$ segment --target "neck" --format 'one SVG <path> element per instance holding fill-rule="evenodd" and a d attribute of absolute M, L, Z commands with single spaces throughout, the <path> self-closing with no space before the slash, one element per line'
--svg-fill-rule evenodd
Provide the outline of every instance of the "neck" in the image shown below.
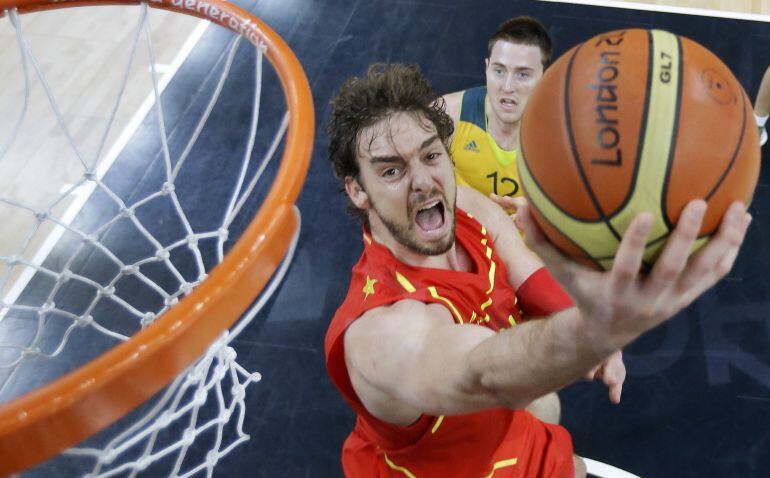
<path fill-rule="evenodd" d="M 518 134 L 520 125 L 520 121 L 512 123 L 504 122 L 499 119 L 487 103 L 486 107 L 487 113 L 487 125 L 488 131 L 499 147 L 505 150 L 514 150 L 518 144 Z"/>

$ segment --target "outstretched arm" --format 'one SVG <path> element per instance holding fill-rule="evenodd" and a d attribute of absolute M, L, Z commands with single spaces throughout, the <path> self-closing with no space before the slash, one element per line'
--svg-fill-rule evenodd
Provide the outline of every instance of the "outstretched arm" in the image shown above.
<path fill-rule="evenodd" d="M 622 356 L 622 352 L 618 350 L 588 372 L 584 377 L 589 380 L 600 380 L 606 385 L 609 390 L 609 397 L 610 401 L 616 404 L 620 403 L 622 391 L 622 387 L 626 377 L 626 370 Z M 513 198 L 494 195 L 490 195 L 490 199 L 499 206 L 506 211 L 515 211 L 521 207 L 526 206 L 527 202 L 524 197 L 519 197 Z M 515 219 L 516 215 L 515 212 L 511 217 Z"/>
<path fill-rule="evenodd" d="M 438 305 L 407 301 L 370 311 L 350 326 L 345 336 L 345 358 L 354 388 L 368 410 L 385 421 L 400 424 L 410 424 L 422 414 L 458 414 L 495 406 L 522 408 L 534 399 L 575 381 L 640 335 L 663 322 L 688 305 L 729 271 L 737 255 L 750 219 L 741 203 L 732 204 L 724 216 L 719 231 L 697 255 L 688 261 L 688 255 L 699 231 L 705 205 L 703 201 L 694 201 L 687 206 L 661 255 L 649 275 L 643 276 L 639 271 L 652 220 L 650 214 L 642 214 L 635 219 L 624 235 L 613 269 L 607 272 L 599 272 L 569 261 L 547 242 L 524 206 L 518 212 L 518 220 L 530 244 L 575 299 L 577 306 L 541 320 L 529 322 L 496 334 L 487 329 L 470 325 L 454 326 L 447 310 Z"/>

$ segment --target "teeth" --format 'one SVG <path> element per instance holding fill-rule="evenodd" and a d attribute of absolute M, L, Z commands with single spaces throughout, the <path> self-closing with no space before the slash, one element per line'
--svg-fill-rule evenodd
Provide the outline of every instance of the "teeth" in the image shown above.
<path fill-rule="evenodd" d="M 429 209 L 436 206 L 439 202 L 438 200 L 421 207 L 418 211 L 421 211 Z"/>

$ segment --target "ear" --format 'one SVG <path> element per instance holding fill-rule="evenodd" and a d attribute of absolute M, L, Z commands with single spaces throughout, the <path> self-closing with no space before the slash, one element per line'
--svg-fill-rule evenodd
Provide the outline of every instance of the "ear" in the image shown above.
<path fill-rule="evenodd" d="M 489 58 L 485 58 L 484 62 L 485 68 L 485 72 L 489 67 Z"/>
<path fill-rule="evenodd" d="M 345 190 L 353 204 L 359 209 L 364 210 L 371 208 L 371 204 L 369 200 L 368 195 L 360 184 L 358 180 L 349 176 L 345 178 Z"/>

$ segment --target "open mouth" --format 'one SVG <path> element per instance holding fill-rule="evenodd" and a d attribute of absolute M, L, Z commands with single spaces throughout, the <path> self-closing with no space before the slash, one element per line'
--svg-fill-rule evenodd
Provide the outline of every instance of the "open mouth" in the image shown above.
<path fill-rule="evenodd" d="M 423 231 L 427 233 L 433 232 L 441 230 L 445 223 L 445 207 L 442 201 L 437 199 L 422 206 L 418 209 L 415 217 L 415 221 L 418 227 Z"/>
<path fill-rule="evenodd" d="M 501 99 L 500 100 L 500 104 L 505 107 L 508 108 L 514 108 L 517 104 L 517 102 L 511 99 L 503 98 Z"/>

